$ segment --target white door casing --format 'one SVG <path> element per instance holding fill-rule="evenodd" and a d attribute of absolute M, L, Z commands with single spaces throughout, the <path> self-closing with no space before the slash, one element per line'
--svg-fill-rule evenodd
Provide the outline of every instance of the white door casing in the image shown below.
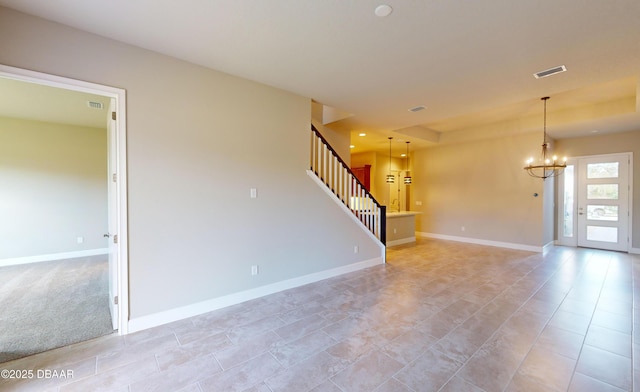
<path fill-rule="evenodd" d="M 110 290 L 115 290 L 118 298 L 118 306 L 112 310 L 116 311 L 114 326 L 120 335 L 128 334 L 129 303 L 128 282 L 128 246 L 126 158 L 126 94 L 125 90 L 108 86 L 61 77 L 44 73 L 32 71 L 0 64 L 0 77 L 58 88 L 104 96 L 110 98 L 116 113 L 116 119 L 109 129 L 113 128 L 113 132 L 109 132 L 110 137 L 109 142 L 114 143 L 109 152 L 109 168 L 117 174 L 112 193 L 109 189 L 109 225 L 115 227 L 113 233 L 118 235 L 118 243 L 110 252 L 114 252 L 117 262 L 113 264 L 115 270 L 109 271 L 110 277 Z M 113 242 L 111 237 L 109 242 Z"/>
<path fill-rule="evenodd" d="M 107 135 L 108 157 L 107 184 L 108 182 L 108 244 L 109 286 L 109 304 L 113 329 L 118 329 L 119 322 L 118 299 L 118 235 L 117 212 L 118 208 L 117 197 L 117 129 L 115 99 L 111 97 L 107 118 Z"/>

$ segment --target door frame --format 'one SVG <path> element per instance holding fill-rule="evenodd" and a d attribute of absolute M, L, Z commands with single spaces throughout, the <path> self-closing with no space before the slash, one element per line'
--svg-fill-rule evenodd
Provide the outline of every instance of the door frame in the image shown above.
<path fill-rule="evenodd" d="M 578 215 L 577 206 L 578 202 L 577 198 L 578 180 L 578 161 L 584 159 L 601 159 L 605 160 L 609 157 L 618 156 L 627 156 L 629 165 L 628 169 L 628 211 L 627 234 L 629 239 L 624 253 L 632 251 L 633 215 L 633 152 L 621 152 L 619 153 L 602 154 L 574 157 L 567 159 L 567 166 L 573 165 L 574 169 L 574 181 L 573 185 L 574 197 L 573 225 L 574 229 L 573 236 L 563 236 L 564 230 L 563 229 L 564 221 L 563 217 L 564 205 L 564 176 L 557 177 L 558 179 L 557 190 L 558 188 L 556 206 L 557 204 L 557 223 L 556 228 L 557 232 L 555 244 L 576 247 L 578 246 Z"/>
<path fill-rule="evenodd" d="M 128 334 L 129 307 L 128 274 L 128 211 L 127 200 L 126 123 L 126 91 L 123 89 L 87 82 L 0 64 L 0 77 L 52 87 L 98 95 L 114 99 L 117 125 L 115 131 L 116 149 L 115 153 L 116 157 L 115 168 L 117 173 L 116 180 L 116 209 L 115 213 L 116 231 L 118 235 L 117 258 L 117 273 L 118 319 L 117 327 L 119 336 Z"/>

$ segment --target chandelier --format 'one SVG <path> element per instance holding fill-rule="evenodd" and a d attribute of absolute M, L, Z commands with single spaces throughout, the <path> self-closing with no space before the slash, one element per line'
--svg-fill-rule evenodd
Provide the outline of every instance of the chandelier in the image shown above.
<path fill-rule="evenodd" d="M 549 158 L 549 143 L 547 142 L 546 123 L 546 104 L 549 97 L 544 97 L 540 99 L 544 101 L 544 125 L 543 140 L 541 156 L 541 160 L 536 164 L 534 164 L 534 158 L 529 158 L 526 162 L 527 165 L 524 168 L 530 176 L 544 179 L 562 174 L 564 168 L 566 168 L 566 157 L 563 158 L 562 162 L 558 161 L 558 159 L 555 155 Z"/>

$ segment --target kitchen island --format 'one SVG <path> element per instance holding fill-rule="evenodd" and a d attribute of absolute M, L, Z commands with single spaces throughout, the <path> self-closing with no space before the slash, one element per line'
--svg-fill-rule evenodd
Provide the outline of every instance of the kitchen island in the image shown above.
<path fill-rule="evenodd" d="M 386 212 L 386 245 L 391 246 L 409 243 L 416 241 L 415 230 L 415 216 L 420 212 L 406 211 L 401 211 L 397 212 Z"/>

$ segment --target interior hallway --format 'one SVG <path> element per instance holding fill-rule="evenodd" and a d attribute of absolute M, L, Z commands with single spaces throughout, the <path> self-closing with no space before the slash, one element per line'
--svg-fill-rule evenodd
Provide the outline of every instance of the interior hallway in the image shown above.
<path fill-rule="evenodd" d="M 0 368 L 23 369 L 73 370 L 73 379 L 0 380 L 0 390 L 75 391 L 179 391 L 183 392 L 228 391 L 268 392 L 273 391 L 394 391 L 640 391 L 635 380 L 640 368 L 633 360 L 640 352 L 637 334 L 639 255 L 558 246 L 545 255 L 527 252 L 444 241 L 421 239 L 416 244 L 388 248 L 388 264 L 312 284 L 185 320 L 122 337 L 108 336 L 4 364 Z"/>

